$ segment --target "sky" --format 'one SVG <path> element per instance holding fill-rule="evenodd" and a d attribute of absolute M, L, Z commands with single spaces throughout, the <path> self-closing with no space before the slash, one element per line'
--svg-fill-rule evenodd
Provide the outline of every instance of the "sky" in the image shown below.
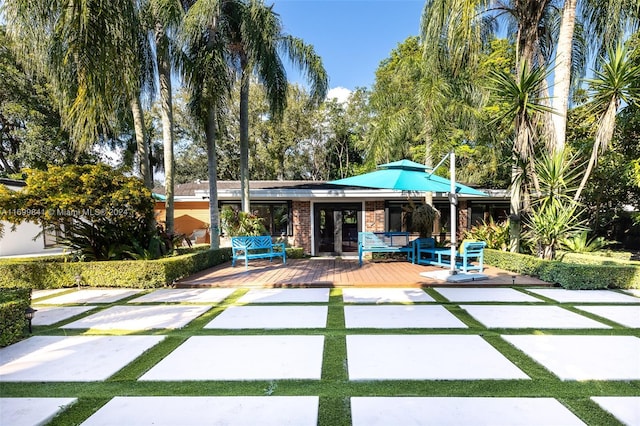
<path fill-rule="evenodd" d="M 274 9 L 281 17 L 285 33 L 303 39 L 306 43 L 314 46 L 316 53 L 320 55 L 329 77 L 329 89 L 344 88 L 352 91 L 358 87 L 371 87 L 375 80 L 375 72 L 381 61 L 389 56 L 392 50 L 409 36 L 418 35 L 421 14 L 426 0 L 273 0 Z M 305 84 L 304 78 L 288 65 L 288 77 L 291 82 Z"/>

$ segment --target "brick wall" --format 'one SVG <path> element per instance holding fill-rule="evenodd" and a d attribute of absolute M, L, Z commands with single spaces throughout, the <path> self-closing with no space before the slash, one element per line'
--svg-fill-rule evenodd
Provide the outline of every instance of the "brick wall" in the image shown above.
<path fill-rule="evenodd" d="M 385 205 L 384 201 L 365 201 L 365 205 L 364 220 L 363 230 L 369 232 L 385 232 Z"/>
<path fill-rule="evenodd" d="M 305 253 L 310 254 L 311 252 L 311 234 L 313 231 L 311 227 L 311 207 L 309 201 L 292 201 L 292 214 L 293 236 L 293 245 L 297 247 L 302 247 Z"/>

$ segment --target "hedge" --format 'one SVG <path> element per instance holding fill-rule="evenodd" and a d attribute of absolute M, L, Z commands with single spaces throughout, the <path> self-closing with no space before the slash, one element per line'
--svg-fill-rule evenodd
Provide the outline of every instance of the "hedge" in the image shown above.
<path fill-rule="evenodd" d="M 216 250 L 201 250 L 193 253 L 155 260 L 87 262 L 46 262 L 28 261 L 20 262 L 14 261 L 0 263 L 0 287 L 24 287 L 38 289 L 45 289 L 71 287 L 80 284 L 85 286 L 98 287 L 152 288 L 165 286 L 177 280 L 202 270 L 230 260 L 231 252 L 228 247 Z"/>
<path fill-rule="evenodd" d="M 25 310 L 30 306 L 31 300 L 31 290 L 26 288 L 2 288 L 0 291 L 0 347 L 4 347 L 17 342 L 25 337 L 28 324 L 25 315 Z"/>
<path fill-rule="evenodd" d="M 570 263 L 566 261 L 551 261 L 537 258 L 532 256 L 490 249 L 485 249 L 485 262 L 498 268 L 536 277 L 551 283 L 558 284 L 564 288 L 569 289 L 636 288 L 640 288 L 640 266 L 633 262 L 609 264 L 586 264 Z"/>
<path fill-rule="evenodd" d="M 624 257 L 618 256 L 608 256 L 607 253 L 576 253 L 564 252 L 557 255 L 558 259 L 563 262 L 568 263 L 598 265 L 631 265 L 640 266 L 640 261 L 630 261 L 630 255 Z"/>

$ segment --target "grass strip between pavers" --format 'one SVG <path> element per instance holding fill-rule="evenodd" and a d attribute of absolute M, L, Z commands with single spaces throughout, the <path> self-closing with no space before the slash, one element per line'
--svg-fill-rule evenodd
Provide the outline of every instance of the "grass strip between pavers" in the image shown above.
<path fill-rule="evenodd" d="M 351 424 L 350 396 L 490 397 L 547 397 L 556 398 L 583 421 L 589 425 L 620 424 L 615 418 L 591 400 L 591 396 L 640 396 L 640 380 L 624 381 L 562 381 L 523 352 L 503 339 L 500 335 L 523 334 L 593 335 L 640 336 L 640 329 L 632 329 L 573 307 L 582 303 L 560 303 L 550 300 L 542 300 L 539 304 L 560 306 L 570 311 L 609 325 L 612 329 L 549 330 L 521 329 L 488 329 L 460 307 L 461 302 L 449 302 L 432 288 L 424 290 L 437 301 L 419 304 L 440 304 L 470 328 L 464 329 L 346 329 L 341 289 L 332 288 L 328 303 L 298 303 L 294 305 L 328 305 L 327 327 L 322 329 L 232 330 L 202 328 L 229 306 L 238 306 L 237 300 L 249 290 L 243 288 L 238 290 L 181 329 L 135 331 L 65 330 L 60 326 L 112 306 L 121 305 L 141 294 L 112 303 L 98 305 L 95 309 L 53 325 L 34 327 L 34 335 L 166 335 L 165 339 L 145 352 L 106 381 L 98 382 L 1 383 L 0 397 L 77 397 L 78 401 L 52 420 L 51 426 L 80 424 L 115 396 L 319 396 L 319 413 L 318 424 L 322 426 L 345 426 Z M 479 335 L 532 379 L 530 380 L 412 380 L 348 381 L 346 336 L 355 334 L 438 334 Z M 140 377 L 192 336 L 222 335 L 314 335 L 325 335 L 321 380 L 221 381 L 175 381 L 169 382 L 137 381 Z M 524 303 L 505 303 L 516 305 Z"/>

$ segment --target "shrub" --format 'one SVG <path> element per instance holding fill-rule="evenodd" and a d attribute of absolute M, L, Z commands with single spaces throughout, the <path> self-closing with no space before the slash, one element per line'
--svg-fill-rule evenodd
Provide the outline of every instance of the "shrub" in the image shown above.
<path fill-rule="evenodd" d="M 205 269 L 230 260 L 231 254 L 229 247 L 216 250 L 209 250 L 155 260 L 95 262 L 0 262 L 0 287 L 22 287 L 42 289 L 72 287 L 79 284 L 96 287 L 154 288 L 170 284 L 176 280 Z"/>
<path fill-rule="evenodd" d="M 27 321 L 25 317 L 25 310 L 30 306 L 31 298 L 31 290 L 27 288 L 0 288 L 0 347 L 4 347 L 14 343 L 24 338 L 27 325 Z"/>
<path fill-rule="evenodd" d="M 623 264 L 581 264 L 546 260 L 526 255 L 489 249 L 485 249 L 485 262 L 496 267 L 518 273 L 537 277 L 548 282 L 558 284 L 567 289 L 629 288 L 640 288 L 640 265 L 636 265 L 636 262 Z"/>
<path fill-rule="evenodd" d="M 484 221 L 479 225 L 473 227 L 464 233 L 463 239 L 471 239 L 486 242 L 488 248 L 500 250 L 506 250 L 509 244 L 509 226 L 508 221 L 500 222 L 498 223 L 494 222 L 493 218 L 490 218 L 489 222 Z"/>
<path fill-rule="evenodd" d="M 231 206 L 224 206 L 221 211 L 220 217 L 221 221 L 221 226 L 224 234 L 228 236 L 252 236 L 267 235 L 267 231 L 264 225 L 264 220 L 256 215 L 238 210 L 238 209 Z"/>
<path fill-rule="evenodd" d="M 299 247 L 295 247 L 291 248 L 287 247 L 285 250 L 287 259 L 301 259 L 305 257 L 304 253 L 304 249 Z"/>

